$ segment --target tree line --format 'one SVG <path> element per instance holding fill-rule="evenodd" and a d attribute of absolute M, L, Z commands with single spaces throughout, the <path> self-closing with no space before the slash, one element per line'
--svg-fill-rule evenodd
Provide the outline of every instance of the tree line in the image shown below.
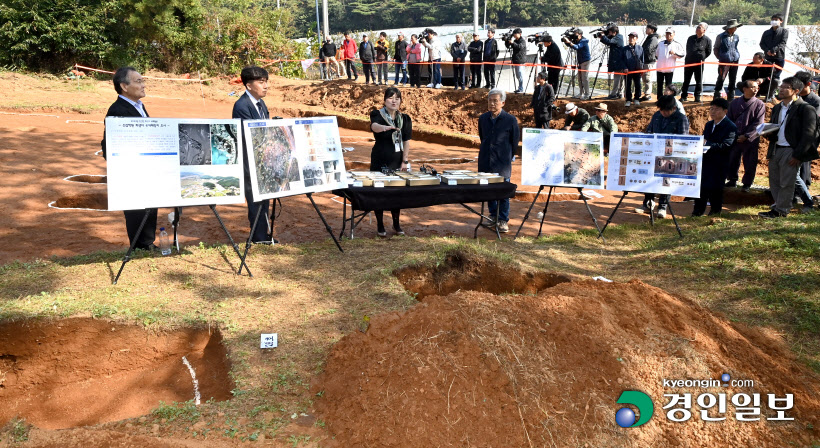
<path fill-rule="evenodd" d="M 38 0 L 3 0 L 0 5 L 0 68 L 62 72 L 75 63 L 112 67 L 127 65 L 171 72 L 236 73 L 244 66 L 265 60 L 305 58 L 308 46 L 293 39 L 300 37 L 316 38 L 316 1 L 266 0 Z M 594 25 L 614 21 L 624 24 L 654 23 L 668 24 L 677 19 L 689 21 L 693 0 L 561 0 L 550 2 L 531 0 L 486 0 L 480 2 L 482 22 L 486 2 L 488 25 L 500 28 L 521 27 Z M 472 23 L 473 0 L 329 0 L 330 31 L 334 34 L 347 30 L 374 30 L 411 27 L 423 28 L 448 23 Z M 771 14 L 782 11 L 782 0 L 699 0 L 695 9 L 695 20 L 718 25 L 734 17 L 747 24 L 766 24 Z M 813 0 L 792 0 L 790 25 L 820 23 L 820 2 Z M 300 73 L 301 69 L 296 63 L 277 67 L 283 75 Z"/>

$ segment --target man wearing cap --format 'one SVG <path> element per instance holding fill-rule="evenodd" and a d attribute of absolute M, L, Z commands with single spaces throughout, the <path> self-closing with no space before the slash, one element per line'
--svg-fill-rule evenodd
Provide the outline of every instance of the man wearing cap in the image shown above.
<path fill-rule="evenodd" d="M 428 50 L 429 58 L 432 63 L 432 72 L 431 83 L 426 87 L 439 89 L 442 88 L 441 65 L 441 55 L 438 46 L 437 33 L 433 32 L 430 32 L 427 38 L 421 38 L 420 43 Z"/>
<path fill-rule="evenodd" d="M 495 29 L 491 28 L 487 32 L 487 38 L 483 46 L 484 78 L 486 83 L 485 88 L 490 89 L 494 89 L 496 84 L 495 73 L 495 63 L 499 54 L 498 44 L 494 37 Z"/>
<path fill-rule="evenodd" d="M 783 17 L 780 13 L 771 16 L 771 28 L 765 31 L 762 36 L 760 43 L 760 48 L 765 52 L 764 56 L 765 60 L 773 64 L 773 71 L 771 77 L 774 88 L 776 90 L 785 61 L 785 52 L 789 34 L 788 30 L 782 27 Z M 774 93 L 774 89 L 771 93 L 767 94 L 766 100 L 768 101 Z"/>
<path fill-rule="evenodd" d="M 587 131 L 590 125 L 589 121 L 590 117 L 589 113 L 585 110 L 578 107 L 573 103 L 572 102 L 565 104 L 565 114 L 566 114 L 564 126 L 564 130 L 581 131 Z"/>
<path fill-rule="evenodd" d="M 736 140 L 737 128 L 733 121 L 727 117 L 729 102 L 725 99 L 717 97 L 713 99 L 710 104 L 709 114 L 711 121 L 707 122 L 703 131 L 704 141 L 704 153 L 702 159 L 702 167 L 700 191 L 700 197 L 695 199 L 692 216 L 703 216 L 708 202 L 711 208 L 708 215 L 720 215 L 722 208 L 723 200 L 724 180 L 731 150 Z"/>
<path fill-rule="evenodd" d="M 520 28 L 516 28 L 513 32 L 512 36 L 505 44 L 507 48 L 512 50 L 511 62 L 514 68 L 517 81 L 517 85 L 514 93 L 524 93 L 524 86 L 523 82 L 524 78 L 524 64 L 526 63 L 527 47 L 527 42 L 522 36 L 522 31 Z"/>
<path fill-rule="evenodd" d="M 467 46 L 463 41 L 461 34 L 455 34 L 456 41 L 450 45 L 450 53 L 453 59 L 454 89 L 459 89 L 459 87 L 463 90 L 465 89 L 464 80 L 464 71 L 467 52 Z"/>
<path fill-rule="evenodd" d="M 704 65 L 702 64 L 712 53 L 712 42 L 710 38 L 704 35 L 709 25 L 704 22 L 700 22 L 697 27 L 694 34 L 688 38 L 686 46 L 686 52 L 684 72 L 684 81 L 682 87 L 680 101 L 687 101 L 688 97 L 688 91 L 691 80 L 694 74 L 695 81 L 694 102 L 701 102 L 701 94 L 703 85 L 702 80 Z"/>
<path fill-rule="evenodd" d="M 625 63 L 625 67 L 627 71 L 626 80 L 626 99 L 625 106 L 630 107 L 633 103 L 640 106 L 641 86 L 641 75 L 640 71 L 643 65 L 643 48 L 637 45 L 638 33 L 633 31 L 628 36 L 628 43 L 623 50 Z"/>
<path fill-rule="evenodd" d="M 467 50 L 470 57 L 470 66 L 471 80 L 469 88 L 480 88 L 481 86 L 482 59 L 483 53 L 483 45 L 478 34 L 474 32 L 472 42 L 468 45 Z"/>
<path fill-rule="evenodd" d="M 608 71 L 615 73 L 611 92 L 607 99 L 620 99 L 623 95 L 623 86 L 625 76 L 623 72 L 625 72 L 623 51 L 624 45 L 623 37 L 619 33 L 619 28 L 615 24 L 606 29 L 605 34 L 600 34 L 600 42 L 609 47 L 608 61 L 607 63 Z"/>
<path fill-rule="evenodd" d="M 492 89 L 488 94 L 488 111 L 481 115 L 478 121 L 478 128 L 480 140 L 480 148 L 478 156 L 478 171 L 498 173 L 508 182 L 511 177 L 511 165 L 514 158 L 514 152 L 520 141 L 520 129 L 516 118 L 503 110 L 507 93 L 500 89 Z M 488 201 L 489 214 L 494 218 L 498 212 L 498 221 L 491 224 L 501 233 L 508 233 L 509 207 L 509 199 L 503 199 L 499 201 Z"/>
<path fill-rule="evenodd" d="M 674 40 L 675 32 L 673 28 L 670 27 L 665 30 L 665 39 L 659 43 L 656 53 L 657 59 L 657 94 L 660 98 L 664 93 L 664 86 L 672 84 L 673 75 L 677 60 L 685 56 L 685 50 L 681 44 Z"/>
<path fill-rule="evenodd" d="M 533 110 L 536 128 L 540 128 L 545 129 L 549 127 L 549 123 L 552 117 L 552 112 L 555 96 L 553 88 L 547 81 L 548 76 L 546 72 L 538 72 L 536 79 L 536 83 L 531 103 Z"/>
<path fill-rule="evenodd" d="M 399 32 L 395 44 L 394 55 L 394 59 L 396 63 L 395 70 L 395 79 L 394 86 L 401 82 L 403 86 L 407 84 L 408 80 L 407 65 L 407 49 L 408 45 L 404 38 L 403 32 Z M 402 77 L 400 79 L 399 74 L 401 70 Z"/>
<path fill-rule="evenodd" d="M 725 31 L 717 36 L 714 46 L 714 52 L 717 56 L 720 63 L 718 70 L 718 77 L 715 84 L 715 96 L 718 96 L 722 90 L 724 81 L 728 76 L 727 99 L 731 102 L 735 95 L 736 78 L 740 56 L 738 48 L 739 38 L 735 33 L 738 27 L 742 26 L 737 19 L 730 19 L 723 28 Z"/>
<path fill-rule="evenodd" d="M 657 57 L 657 49 L 659 41 L 659 37 L 657 33 L 658 26 L 650 23 L 646 26 L 645 31 L 646 37 L 642 43 L 643 55 L 643 69 L 646 70 L 642 75 L 643 87 L 643 95 L 639 101 L 650 101 L 652 98 L 652 79 L 657 76 L 654 72 L 656 67 Z"/>
<path fill-rule="evenodd" d="M 608 105 L 604 103 L 600 103 L 594 108 L 595 116 L 590 119 L 588 131 L 591 132 L 602 132 L 604 140 L 604 149 L 608 154 L 610 135 L 613 133 L 618 132 L 618 127 L 613 118 L 608 113 Z"/>

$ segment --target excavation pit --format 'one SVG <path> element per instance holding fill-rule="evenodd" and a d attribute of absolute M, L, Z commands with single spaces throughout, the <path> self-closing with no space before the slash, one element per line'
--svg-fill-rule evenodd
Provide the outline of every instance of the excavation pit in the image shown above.
<path fill-rule="evenodd" d="M 220 332 L 212 328 L 189 328 L 168 332 L 151 332 L 141 327 L 85 318 L 74 318 L 56 321 L 25 321 L 0 324 L 0 408 L 0 427 L 16 416 L 40 428 L 59 429 L 91 425 L 147 415 L 162 402 L 181 402 L 195 400 L 198 390 L 200 403 L 211 399 L 222 401 L 229 399 L 234 385 L 229 375 L 230 365 Z M 184 356 L 191 368 L 183 360 Z"/>
<path fill-rule="evenodd" d="M 572 280 L 568 276 L 547 272 L 524 272 L 495 260 L 482 258 L 474 254 L 459 251 L 448 254 L 439 266 L 418 265 L 408 266 L 393 272 L 403 286 L 420 300 L 432 295 L 446 295 L 459 291 L 474 291 L 501 294 L 513 293 L 522 294 L 532 294 Z"/>
<path fill-rule="evenodd" d="M 91 193 L 89 194 L 80 194 L 62 197 L 50 203 L 48 207 L 59 209 L 108 210 L 108 199 L 107 194 L 101 193 Z"/>
<path fill-rule="evenodd" d="M 80 175 L 73 175 L 63 179 L 70 182 L 84 183 L 93 184 L 107 184 L 107 175 L 94 175 L 82 174 Z"/>

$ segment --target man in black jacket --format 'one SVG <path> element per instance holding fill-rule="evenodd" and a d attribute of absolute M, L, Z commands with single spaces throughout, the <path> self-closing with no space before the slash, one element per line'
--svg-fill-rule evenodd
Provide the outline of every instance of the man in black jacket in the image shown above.
<path fill-rule="evenodd" d="M 268 72 L 264 69 L 253 65 L 242 69 L 240 76 L 246 89 L 233 106 L 232 115 L 233 119 L 251 120 L 266 119 L 270 118 L 267 108 L 263 100 L 268 88 Z M 244 147 L 243 160 L 245 187 L 245 196 L 248 207 L 248 214 L 249 226 L 252 228 L 258 211 L 259 219 L 250 240 L 255 243 L 270 244 L 272 240 L 269 229 L 268 213 L 270 200 L 266 200 L 258 202 L 253 202 L 252 187 L 248 157 L 248 152 L 252 149 L 246 140 Z"/>
<path fill-rule="evenodd" d="M 517 85 L 514 93 L 524 93 L 524 86 L 523 82 L 524 78 L 524 64 L 526 63 L 527 49 L 527 44 L 526 39 L 523 38 L 521 28 L 516 28 L 509 40 L 505 42 L 505 46 L 512 51 L 511 61 L 517 81 Z"/>
<path fill-rule="evenodd" d="M 148 114 L 141 100 L 145 95 L 145 83 L 143 77 L 132 67 L 120 67 L 115 73 L 113 79 L 114 88 L 118 95 L 117 99 L 109 108 L 105 117 L 148 117 Z M 148 209 L 148 217 L 142 230 L 138 235 L 137 231 L 146 213 L 145 209 L 140 210 L 125 210 L 124 213 L 129 241 L 136 249 L 151 250 L 157 249 L 154 243 L 156 233 L 157 209 Z M 107 158 L 107 147 L 104 133 L 101 143 L 103 157 Z"/>
<path fill-rule="evenodd" d="M 701 94 L 703 85 L 702 80 L 703 71 L 704 67 L 701 63 L 707 59 L 712 53 L 712 42 L 710 38 L 704 35 L 709 25 L 704 22 L 700 22 L 696 28 L 696 33 L 688 38 L 686 45 L 686 51 L 684 73 L 684 79 L 680 98 L 681 102 L 687 101 L 688 97 L 688 90 L 693 74 L 695 79 L 694 102 L 701 102 Z"/>
<path fill-rule="evenodd" d="M 396 85 L 400 82 L 404 85 L 406 85 L 408 81 L 407 64 L 407 43 L 404 39 L 403 33 L 399 32 L 395 43 L 394 58 L 396 63 L 395 72 L 395 80 L 394 85 Z M 400 69 L 402 74 L 401 81 L 399 77 Z"/>
<path fill-rule="evenodd" d="M 481 88 L 481 78 L 483 54 L 483 50 L 484 44 L 481 42 L 479 34 L 473 34 L 473 39 L 468 46 L 468 51 L 470 58 L 470 62 L 471 80 L 469 88 Z"/>
<path fill-rule="evenodd" d="M 376 83 L 376 75 L 374 69 L 374 62 L 376 57 L 375 48 L 373 44 L 369 42 L 369 37 L 367 34 L 363 34 L 363 39 L 359 46 L 359 56 L 362 62 L 366 85 L 370 84 L 370 80 L 372 79 L 374 84 Z"/>
<path fill-rule="evenodd" d="M 559 46 L 554 43 L 551 36 L 547 35 L 545 38 L 544 47 L 545 51 L 541 59 L 541 63 L 550 66 L 546 68 L 547 74 L 547 81 L 552 87 L 554 92 L 558 92 L 558 85 L 561 71 L 564 64 Z"/>
<path fill-rule="evenodd" d="M 817 113 L 815 109 L 800 98 L 798 93 L 804 88 L 803 83 L 793 76 L 783 80 L 778 91 L 778 98 L 781 102 L 774 107 L 771 115 L 772 123 L 781 124 L 777 133 L 770 136 L 767 157 L 769 161 L 769 176 L 770 190 L 775 202 L 770 211 L 758 213 L 761 218 L 774 218 L 787 216 L 791 209 L 798 169 L 801 163 L 818 159 L 817 145 L 815 134 L 817 119 Z"/>
<path fill-rule="evenodd" d="M 762 36 L 760 43 L 760 47 L 764 52 L 765 60 L 775 65 L 774 70 L 771 76 L 773 85 L 777 86 L 785 61 L 785 52 L 789 34 L 788 30 L 782 27 L 783 17 L 780 13 L 771 16 L 771 28 L 765 31 Z M 772 92 L 766 97 L 767 101 L 775 94 Z"/>
<path fill-rule="evenodd" d="M 749 80 L 756 81 L 759 85 L 758 95 L 763 95 L 766 99 L 777 93 L 777 86 L 771 83 L 771 78 L 773 71 L 772 65 L 765 62 L 763 52 L 758 52 L 753 55 L 752 64 L 746 67 L 741 77 L 742 82 Z"/>
<path fill-rule="evenodd" d="M 712 206 L 709 215 L 719 215 L 722 209 L 724 185 L 724 181 L 729 162 L 729 156 L 737 137 L 737 127 L 733 121 L 726 117 L 729 105 L 728 100 L 721 98 L 715 98 L 710 104 L 709 114 L 711 119 L 705 126 L 703 133 L 704 137 L 704 152 L 702 162 L 700 197 L 694 200 L 693 216 L 701 216 L 705 213 L 707 202 Z"/>
<path fill-rule="evenodd" d="M 326 39 L 321 49 L 321 54 L 325 60 L 326 66 L 326 73 L 328 79 L 332 79 L 330 68 L 332 63 L 336 69 L 336 76 L 339 77 L 343 74 L 342 73 L 339 62 L 336 59 L 337 46 L 334 44 L 330 36 L 326 36 Z"/>
<path fill-rule="evenodd" d="M 495 31 L 493 28 L 489 28 L 487 34 L 487 38 L 484 43 L 483 50 L 485 88 L 490 89 L 494 89 L 496 84 L 495 73 L 495 63 L 499 54 L 498 45 L 494 37 Z"/>
<path fill-rule="evenodd" d="M 651 24 L 647 24 L 645 29 L 646 37 L 642 44 L 643 54 L 643 70 L 649 70 L 642 74 L 643 92 L 643 96 L 638 100 L 643 101 L 648 101 L 652 99 L 653 84 L 652 79 L 657 75 L 653 72 L 656 67 L 657 57 L 657 49 L 659 42 L 659 37 L 657 33 L 657 25 Z"/>
<path fill-rule="evenodd" d="M 552 116 L 552 112 L 555 96 L 553 88 L 547 81 L 548 74 L 544 72 L 539 72 L 536 77 L 536 84 L 531 102 L 531 106 L 533 110 L 536 128 L 540 128 L 547 129 Z"/>

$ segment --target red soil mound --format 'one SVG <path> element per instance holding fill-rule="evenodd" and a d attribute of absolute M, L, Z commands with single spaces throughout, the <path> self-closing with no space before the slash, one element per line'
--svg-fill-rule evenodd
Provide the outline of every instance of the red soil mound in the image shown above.
<path fill-rule="evenodd" d="M 421 447 L 428 446 L 524 447 L 531 446 L 759 446 L 808 445 L 820 437 L 819 379 L 797 362 L 779 339 L 731 323 L 694 304 L 637 281 L 626 284 L 579 281 L 562 283 L 534 295 L 498 295 L 462 291 L 443 297 L 430 297 L 407 313 L 392 313 L 374 318 L 366 333 L 356 332 L 342 339 L 331 351 L 325 371 L 313 387 L 323 394 L 316 404 L 317 412 L 335 438 L 333 446 Z M 731 400 L 723 422 L 703 422 L 695 397 L 706 392 L 717 394 L 761 393 L 761 416 L 774 415 L 767 406 L 767 394 L 794 394 L 795 406 L 786 415 L 796 419 L 791 422 L 737 422 Z M 619 396 L 623 390 L 643 390 L 655 403 L 654 417 L 640 428 L 622 429 L 614 421 Z M 754 380 L 754 387 L 668 388 L 662 379 L 716 379 L 726 371 L 734 378 Z M 692 392 L 692 419 L 681 424 L 669 421 L 662 407 L 670 401 L 663 394 Z"/>

